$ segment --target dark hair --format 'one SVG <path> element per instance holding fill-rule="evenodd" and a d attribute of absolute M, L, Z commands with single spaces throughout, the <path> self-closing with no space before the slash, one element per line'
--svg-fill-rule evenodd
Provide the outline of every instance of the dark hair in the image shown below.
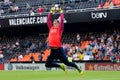
<path fill-rule="evenodd" d="M 59 20 L 58 19 L 54 19 L 53 22 L 56 20 L 59 24 Z"/>

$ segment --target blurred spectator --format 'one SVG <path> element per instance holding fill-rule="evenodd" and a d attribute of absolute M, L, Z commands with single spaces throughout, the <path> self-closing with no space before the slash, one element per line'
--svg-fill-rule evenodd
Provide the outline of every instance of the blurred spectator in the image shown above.
<path fill-rule="evenodd" d="M 43 45 L 44 44 L 40 41 L 38 45 L 38 49 L 41 50 Z"/>
<path fill-rule="evenodd" d="M 116 62 L 116 59 L 115 54 L 112 54 L 111 58 L 111 62 Z"/>
<path fill-rule="evenodd" d="M 101 1 L 99 5 L 98 4 L 98 9 L 103 9 L 105 2 L 102 0 Z"/>
<path fill-rule="evenodd" d="M 38 54 L 40 54 L 38 57 L 40 62 L 42 62 L 43 56 L 44 53 L 42 52 Z"/>
<path fill-rule="evenodd" d="M 80 53 L 84 51 L 82 49 L 80 44 L 79 46 L 78 44 L 78 48 L 77 52 L 81 52 Z"/>
<path fill-rule="evenodd" d="M 34 16 L 36 14 L 32 11 L 34 10 L 30 10 L 29 14 L 30 16 Z"/>
<path fill-rule="evenodd" d="M 9 7 L 12 2 L 9 0 L 4 0 L 4 6 Z"/>
<path fill-rule="evenodd" d="M 117 54 L 118 58 L 117 57 L 117 62 L 120 62 L 120 49 L 119 49 Z"/>
<path fill-rule="evenodd" d="M 44 11 L 44 7 L 43 6 L 39 6 L 37 10 L 37 12 L 41 15 Z"/>
<path fill-rule="evenodd" d="M 32 54 L 30 58 L 32 63 L 34 64 L 35 62 L 34 56 Z"/>
<path fill-rule="evenodd" d="M 37 51 L 36 48 L 37 47 L 36 42 L 35 44 L 34 41 L 30 47 L 30 52 L 34 52 L 33 53 Z"/>
<path fill-rule="evenodd" d="M 11 13 L 16 12 L 20 9 L 19 8 L 15 3 L 14 5 L 10 5 L 10 9 L 9 12 Z"/>
<path fill-rule="evenodd" d="M 120 0 L 112 0 L 113 3 L 115 7 L 120 7 Z"/>
<path fill-rule="evenodd" d="M 2 50 L 0 53 L 0 63 L 4 63 L 4 55 L 2 54 Z"/>
<path fill-rule="evenodd" d="M 93 54 L 91 50 L 87 50 L 86 53 L 86 55 L 89 55 L 94 54 L 94 52 Z"/>
<path fill-rule="evenodd" d="M 73 61 L 79 61 L 78 54 L 80 53 L 76 52 L 78 53 L 73 53 L 72 55 Z"/>
<path fill-rule="evenodd" d="M 112 1 L 112 0 L 111 1 L 109 7 L 109 9 L 112 9 L 114 6 L 113 2 Z"/>
<path fill-rule="evenodd" d="M 49 49 L 50 47 L 48 42 L 45 42 L 46 46 L 45 44 L 46 49 Z M 43 44 L 42 43 L 42 45 L 43 45 Z"/>
<path fill-rule="evenodd" d="M 23 57 L 22 53 L 21 55 L 20 53 L 18 56 L 18 61 L 22 59 Z"/>
<path fill-rule="evenodd" d="M 19 41 L 16 41 L 15 44 L 17 46 L 21 45 L 20 44 Z"/>
<path fill-rule="evenodd" d="M 107 0 L 104 5 L 103 7 L 104 9 L 108 9 L 110 6 L 111 0 Z"/>
<path fill-rule="evenodd" d="M 30 53 L 30 48 L 27 48 L 25 53 L 28 54 Z"/>
<path fill-rule="evenodd" d="M 4 11 L 1 7 L 0 10 L 0 17 L 4 12 Z"/>
<path fill-rule="evenodd" d="M 77 40 L 77 43 L 80 44 L 81 38 L 79 33 L 77 33 L 77 38 L 76 36 Z"/>
<path fill-rule="evenodd" d="M 79 60 L 84 60 L 84 53 L 83 52 L 79 52 L 78 57 Z"/>

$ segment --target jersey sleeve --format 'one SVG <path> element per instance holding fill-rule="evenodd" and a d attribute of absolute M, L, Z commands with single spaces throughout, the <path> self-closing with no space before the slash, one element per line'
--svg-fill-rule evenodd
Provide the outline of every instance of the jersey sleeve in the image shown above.
<path fill-rule="evenodd" d="M 47 23 L 49 30 L 52 26 L 51 18 L 52 14 L 53 13 L 49 13 L 47 19 Z"/>
<path fill-rule="evenodd" d="M 62 33 L 64 29 L 64 14 L 62 12 L 60 15 L 60 26 Z"/>

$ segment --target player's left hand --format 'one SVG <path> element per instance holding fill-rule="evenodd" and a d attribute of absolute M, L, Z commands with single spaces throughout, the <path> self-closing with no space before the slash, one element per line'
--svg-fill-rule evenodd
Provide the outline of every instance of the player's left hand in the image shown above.
<path fill-rule="evenodd" d="M 61 7 L 60 8 L 59 12 L 62 13 L 63 13 L 63 11 Z"/>

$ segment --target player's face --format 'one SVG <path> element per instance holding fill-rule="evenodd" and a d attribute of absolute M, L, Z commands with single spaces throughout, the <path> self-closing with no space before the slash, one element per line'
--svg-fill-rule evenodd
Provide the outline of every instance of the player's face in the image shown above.
<path fill-rule="evenodd" d="M 58 20 L 55 19 L 53 22 L 53 27 L 59 27 L 59 23 Z"/>

